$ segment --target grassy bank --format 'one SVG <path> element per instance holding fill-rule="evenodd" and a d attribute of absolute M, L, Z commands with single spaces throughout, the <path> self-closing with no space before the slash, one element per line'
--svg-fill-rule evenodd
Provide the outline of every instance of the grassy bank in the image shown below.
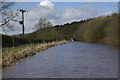
<path fill-rule="evenodd" d="M 19 64 L 20 60 L 21 59 L 22 59 L 26 57 L 35 55 L 37 53 L 47 49 L 50 47 L 58 45 L 61 45 L 66 43 L 69 42 L 65 40 L 63 41 L 53 42 L 49 43 L 39 44 L 40 43 L 36 44 L 32 44 L 27 46 L 14 48 L 15 49 L 10 48 L 12 49 L 8 48 L 10 49 L 3 49 L 2 52 L 2 66 L 4 67 L 14 65 L 17 61 Z"/>

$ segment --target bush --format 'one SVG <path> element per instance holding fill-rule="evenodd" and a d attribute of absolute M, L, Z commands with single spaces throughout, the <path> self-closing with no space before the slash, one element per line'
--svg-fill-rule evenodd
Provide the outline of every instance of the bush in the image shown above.
<path fill-rule="evenodd" d="M 100 18 L 96 18 L 88 22 L 86 25 L 84 33 L 84 40 L 88 42 L 93 42 L 98 43 L 96 42 L 101 42 L 101 41 L 105 36 L 104 28 L 105 28 L 107 24 L 107 20 L 102 17 L 98 17 Z"/>
<path fill-rule="evenodd" d="M 110 18 L 109 16 L 108 23 L 108 24 L 106 28 L 105 27 L 106 37 L 105 43 L 110 45 L 117 46 L 119 45 L 118 41 L 119 43 L 118 38 L 118 15 L 113 14 Z"/>

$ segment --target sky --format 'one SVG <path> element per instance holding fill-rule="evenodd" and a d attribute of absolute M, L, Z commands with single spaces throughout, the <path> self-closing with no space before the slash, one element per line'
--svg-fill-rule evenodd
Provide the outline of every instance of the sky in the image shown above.
<path fill-rule="evenodd" d="M 119 2 L 119 0 L 50 0 L 53 2 Z M 4 1 L 11 2 L 39 2 L 43 0 L 6 0 Z"/>
<path fill-rule="evenodd" d="M 14 6 L 10 8 L 12 9 L 11 10 L 17 11 L 15 10 L 20 9 L 22 8 L 27 10 L 29 11 L 25 13 L 25 33 L 30 33 L 34 31 L 34 25 L 38 22 L 40 18 L 46 18 L 54 25 L 59 25 L 73 22 L 74 21 L 78 21 L 90 18 L 101 16 L 110 15 L 114 12 L 117 12 L 118 11 L 118 7 L 117 2 L 53 2 L 49 0 L 43 0 L 39 2 L 16 2 Z M 14 34 L 18 34 L 22 33 L 21 26 L 18 22 L 16 22 L 12 24 L 15 26 L 15 31 L 8 31 L 7 34 L 10 35 Z M 21 14 L 19 13 L 20 14 L 18 18 L 16 19 L 21 20 Z"/>

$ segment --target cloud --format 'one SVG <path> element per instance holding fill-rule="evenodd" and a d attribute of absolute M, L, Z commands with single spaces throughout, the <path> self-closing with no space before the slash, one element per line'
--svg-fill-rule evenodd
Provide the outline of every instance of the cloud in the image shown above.
<path fill-rule="evenodd" d="M 79 7 L 75 8 L 69 7 L 66 8 L 62 11 L 61 20 L 63 24 L 68 22 L 77 21 L 84 19 L 86 19 L 98 16 L 98 11 L 94 9 L 90 8 L 87 6 L 82 6 L 84 7 Z"/>
<path fill-rule="evenodd" d="M 45 0 L 40 2 L 40 6 L 52 8 L 54 8 L 54 4 L 50 1 L 49 0 Z"/>
<path fill-rule="evenodd" d="M 112 12 L 108 11 L 110 12 L 101 13 L 101 16 L 106 16 L 111 15 L 116 12 Z"/>

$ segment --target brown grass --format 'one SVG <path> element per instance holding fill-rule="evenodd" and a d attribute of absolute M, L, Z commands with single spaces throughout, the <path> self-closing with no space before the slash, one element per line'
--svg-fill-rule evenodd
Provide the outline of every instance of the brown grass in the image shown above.
<path fill-rule="evenodd" d="M 26 57 L 35 55 L 37 53 L 47 49 L 50 47 L 56 46 L 57 45 L 61 45 L 66 43 L 69 42 L 65 40 L 63 41 L 55 42 L 40 44 L 35 45 L 37 46 L 31 45 L 30 45 L 24 48 L 19 50 L 20 49 L 15 50 L 11 51 L 13 50 L 9 51 L 6 51 L 2 53 L 2 65 L 3 67 L 10 66 L 16 63 L 16 62 L 20 62 L 20 59 L 22 59 Z"/>

